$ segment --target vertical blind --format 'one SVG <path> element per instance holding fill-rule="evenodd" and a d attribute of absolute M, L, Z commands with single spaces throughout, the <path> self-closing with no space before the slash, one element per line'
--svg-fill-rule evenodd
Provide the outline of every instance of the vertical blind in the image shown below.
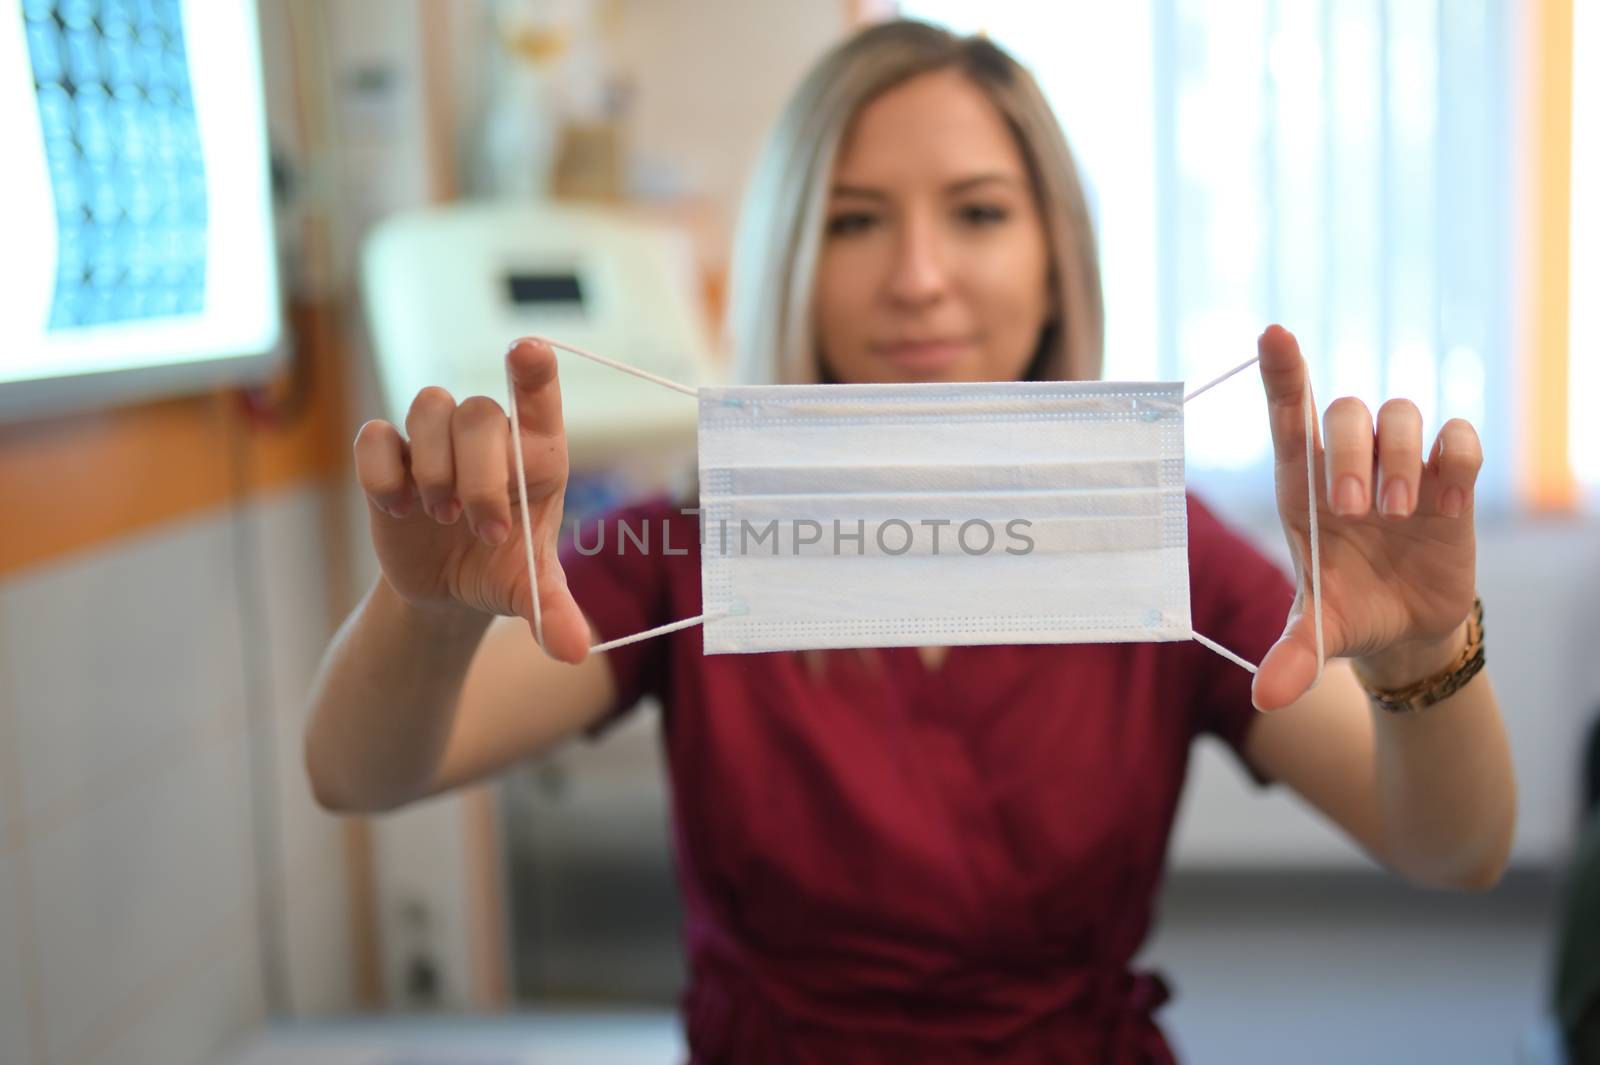
<path fill-rule="evenodd" d="M 1156 0 L 1140 5 L 1034 4 L 1024 0 L 906 0 L 901 13 L 993 37 L 1035 73 L 1061 120 L 1089 186 L 1102 247 L 1108 314 L 1107 377 L 1207 379 L 1248 357 L 1264 324 L 1280 321 L 1301 338 L 1321 405 L 1340 395 L 1359 395 L 1373 410 L 1396 394 L 1416 400 L 1430 435 L 1450 416 L 1470 418 L 1486 439 L 1485 494 L 1505 499 L 1514 462 L 1514 383 L 1511 337 L 1510 13 L 1507 0 Z M 1243 493 L 1270 492 L 1270 447 L 1257 384 L 1245 376 L 1197 401 L 1190 411 L 1189 460 L 1195 481 Z"/>

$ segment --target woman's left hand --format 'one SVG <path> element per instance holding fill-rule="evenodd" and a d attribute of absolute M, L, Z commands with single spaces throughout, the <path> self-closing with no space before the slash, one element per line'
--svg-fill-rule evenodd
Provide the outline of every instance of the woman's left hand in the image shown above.
<path fill-rule="evenodd" d="M 1347 396 L 1330 403 L 1314 438 L 1325 647 L 1326 656 L 1358 659 L 1364 674 L 1380 685 L 1398 687 L 1445 669 L 1461 650 L 1475 593 L 1474 485 L 1483 460 L 1479 438 L 1470 423 L 1456 418 L 1443 425 L 1424 462 L 1421 416 L 1414 402 L 1392 398 L 1379 409 L 1376 422 L 1362 400 Z M 1253 687 L 1254 703 L 1262 710 L 1278 709 L 1300 698 L 1316 680 L 1317 658 L 1311 590 L 1305 430 L 1306 366 L 1294 336 L 1273 325 L 1259 339 L 1260 364 L 1274 443 L 1277 506 L 1297 567 L 1299 588 L 1284 635 L 1262 662 Z"/>

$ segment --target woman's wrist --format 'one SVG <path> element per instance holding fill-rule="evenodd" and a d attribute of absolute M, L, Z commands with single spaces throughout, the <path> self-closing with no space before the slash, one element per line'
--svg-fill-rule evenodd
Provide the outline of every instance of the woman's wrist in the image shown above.
<path fill-rule="evenodd" d="M 1356 659 L 1353 664 L 1364 683 L 1371 687 L 1383 689 L 1401 689 L 1448 670 L 1458 661 L 1470 638 L 1468 620 L 1464 620 L 1449 636 L 1436 640 L 1408 641 Z"/>
<path fill-rule="evenodd" d="M 416 604 L 399 594 L 381 573 L 373 591 L 373 598 L 376 606 L 409 627 L 436 639 L 460 639 L 477 642 L 492 620 L 492 616 L 458 604 L 447 604 L 433 607 Z"/>

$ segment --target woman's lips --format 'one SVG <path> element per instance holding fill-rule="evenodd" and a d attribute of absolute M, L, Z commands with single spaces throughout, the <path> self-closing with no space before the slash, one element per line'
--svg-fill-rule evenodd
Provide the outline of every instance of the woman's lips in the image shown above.
<path fill-rule="evenodd" d="M 912 369 L 924 370 L 940 368 L 953 362 L 971 347 L 970 340 L 943 338 L 941 339 L 897 341 L 873 345 L 875 353 L 900 366 Z"/>

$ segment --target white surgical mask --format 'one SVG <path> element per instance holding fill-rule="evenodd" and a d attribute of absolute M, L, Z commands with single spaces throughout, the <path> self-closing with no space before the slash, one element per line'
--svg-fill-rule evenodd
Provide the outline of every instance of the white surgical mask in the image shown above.
<path fill-rule="evenodd" d="M 709 388 L 700 390 L 699 445 L 704 610 L 720 616 L 705 622 L 705 653 L 873 646 L 1142 641 L 1190 638 L 1182 393 L 1179 385 L 1008 381 L 958 384 L 866 384 Z"/>
<path fill-rule="evenodd" d="M 572 347 L 545 342 L 697 397 L 703 614 L 595 646 L 601 650 L 702 623 L 706 654 L 868 646 L 1172 641 L 1196 639 L 1249 670 L 1255 667 L 1191 629 L 1184 461 L 1184 402 L 1182 384 L 1061 381 L 755 386 L 694 389 Z M 1320 577 L 1313 505 L 1311 563 L 1321 666 Z M 530 581 L 536 580 L 526 499 L 521 502 Z M 1312 407 L 1308 396 L 1306 425 L 1309 467 Z M 535 593 L 535 632 L 542 646 L 542 625 Z M 518 483 L 525 483 L 518 447 Z"/>

